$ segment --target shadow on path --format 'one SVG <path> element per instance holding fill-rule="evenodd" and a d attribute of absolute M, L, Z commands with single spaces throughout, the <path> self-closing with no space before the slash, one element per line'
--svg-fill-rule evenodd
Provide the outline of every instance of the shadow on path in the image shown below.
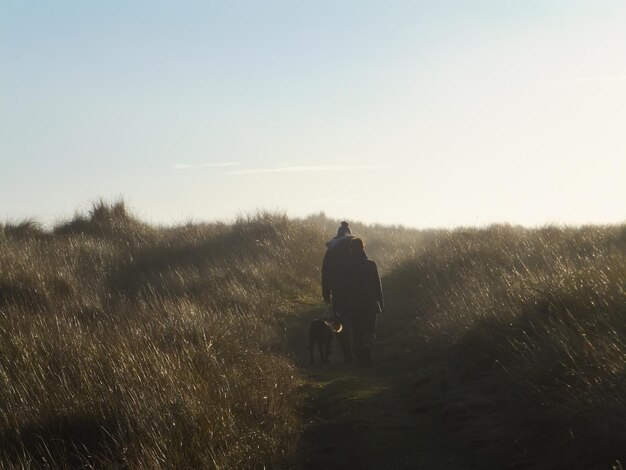
<path fill-rule="evenodd" d="M 310 309 L 293 317 L 287 328 L 289 344 L 305 380 L 302 410 L 304 428 L 293 469 L 451 469 L 468 468 L 455 460 L 458 451 L 439 425 L 441 405 L 437 398 L 441 387 L 439 366 L 430 358 L 404 353 L 385 317 L 381 317 L 379 328 L 380 335 L 374 355 L 374 366 L 370 369 L 344 363 L 338 345 L 334 342 L 330 365 L 310 366 L 307 347 L 308 325 L 315 318 L 322 318 L 325 310 L 321 307 Z"/>

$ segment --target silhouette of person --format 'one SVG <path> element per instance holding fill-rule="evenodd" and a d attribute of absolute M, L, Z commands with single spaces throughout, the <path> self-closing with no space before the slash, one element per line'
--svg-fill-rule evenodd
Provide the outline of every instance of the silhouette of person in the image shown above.
<path fill-rule="evenodd" d="M 326 243 L 327 249 L 324 256 L 322 264 L 322 291 L 324 302 L 329 305 L 333 315 L 339 317 L 343 325 L 342 333 L 338 334 L 338 339 L 345 361 L 349 362 L 353 360 L 353 354 L 351 349 L 350 336 L 350 326 L 344 316 L 345 308 L 345 292 L 346 288 L 345 275 L 345 271 L 346 263 L 348 259 L 350 240 L 354 239 L 348 223 L 343 221 L 338 229 L 337 234 L 334 238 Z"/>
<path fill-rule="evenodd" d="M 354 237 L 349 243 L 349 254 L 346 262 L 344 274 L 345 285 L 342 316 L 346 319 L 351 328 L 353 347 L 354 353 L 361 364 L 370 367 L 372 363 L 372 350 L 375 340 L 377 318 L 384 308 L 382 287 L 376 263 L 367 257 L 362 239 Z"/>

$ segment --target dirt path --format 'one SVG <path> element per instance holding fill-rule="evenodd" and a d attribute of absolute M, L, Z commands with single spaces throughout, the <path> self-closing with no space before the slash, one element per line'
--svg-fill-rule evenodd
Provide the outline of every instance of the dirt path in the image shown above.
<path fill-rule="evenodd" d="M 294 316 L 288 327 L 287 332 L 292 350 L 306 380 L 304 406 L 302 412 L 305 425 L 294 468 L 301 469 L 453 469 L 468 468 L 454 457 L 458 453 L 453 443 L 446 440 L 440 421 L 442 404 L 437 401 L 437 390 L 442 387 L 441 374 L 433 359 L 405 353 L 392 326 L 383 316 L 380 320 L 377 346 L 374 356 L 374 366 L 370 369 L 343 364 L 338 344 L 334 342 L 330 365 L 310 366 L 307 345 L 308 325 L 312 319 L 323 317 L 323 309 L 313 308 Z"/>

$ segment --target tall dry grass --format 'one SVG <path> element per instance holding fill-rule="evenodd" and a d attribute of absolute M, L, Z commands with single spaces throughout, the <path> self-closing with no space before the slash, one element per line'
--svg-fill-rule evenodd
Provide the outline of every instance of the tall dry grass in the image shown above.
<path fill-rule="evenodd" d="M 398 321 L 410 326 L 414 354 L 421 354 L 440 366 L 442 417 L 448 424 L 451 437 L 463 443 L 478 468 L 606 468 L 625 457 L 626 427 L 626 227 L 541 228 L 533 231 L 502 225 L 482 230 L 465 229 L 435 234 L 423 246 L 420 254 L 396 270 L 388 280 L 391 308 L 401 313 Z"/>
<path fill-rule="evenodd" d="M 88 215 L 79 215 L 47 232 L 33 221 L 15 226 L 5 225 L 0 242 L 0 459 L 2 467 L 36 467 L 69 468 L 81 466 L 140 468 L 251 468 L 276 466 L 288 457 L 297 439 L 296 393 L 300 380 L 283 347 L 284 318 L 298 298 L 309 296 L 317 284 L 320 250 L 309 250 L 310 246 L 322 245 L 320 229 L 304 222 L 289 221 L 285 216 L 262 213 L 230 224 L 199 224 L 168 228 L 151 227 L 135 219 L 121 202 L 109 204 L 99 200 Z"/>
<path fill-rule="evenodd" d="M 192 224 L 157 228 L 137 220 L 122 202 L 97 201 L 90 211 L 45 231 L 34 219 L 0 225 L 0 465 L 4 468 L 73 468 L 81 466 L 137 468 L 275 468 L 290 460 L 298 437 L 298 372 L 284 344 L 284 323 L 300 304 L 320 302 L 319 269 L 325 241 L 335 233 L 338 223 L 319 214 L 300 221 L 267 212 L 239 219 L 231 224 Z M 626 227 L 546 228 L 535 230 L 506 226 L 448 231 L 421 231 L 353 223 L 353 232 L 366 240 L 366 251 L 379 263 L 388 309 L 380 330 L 399 350 L 394 360 L 427 361 L 439 369 L 438 414 L 451 440 L 460 443 L 473 468 L 605 468 L 621 458 L 626 437 Z"/>

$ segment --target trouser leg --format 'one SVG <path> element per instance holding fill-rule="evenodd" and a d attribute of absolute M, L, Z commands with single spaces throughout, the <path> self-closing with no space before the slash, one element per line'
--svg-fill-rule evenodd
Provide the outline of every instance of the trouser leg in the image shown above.
<path fill-rule="evenodd" d="M 358 319 L 353 322 L 353 349 L 356 356 L 360 363 L 363 363 L 364 357 L 364 332 L 363 323 L 362 319 Z"/>
<path fill-rule="evenodd" d="M 361 336 L 362 340 L 362 363 L 367 366 L 372 366 L 372 348 L 373 348 L 376 336 L 376 330 L 377 314 L 369 314 L 364 317 L 363 327 L 363 331 Z"/>
<path fill-rule="evenodd" d="M 345 361 L 350 362 L 354 359 L 353 350 L 353 333 L 352 322 L 347 318 L 342 317 L 342 331 L 337 336 L 338 341 Z"/>

